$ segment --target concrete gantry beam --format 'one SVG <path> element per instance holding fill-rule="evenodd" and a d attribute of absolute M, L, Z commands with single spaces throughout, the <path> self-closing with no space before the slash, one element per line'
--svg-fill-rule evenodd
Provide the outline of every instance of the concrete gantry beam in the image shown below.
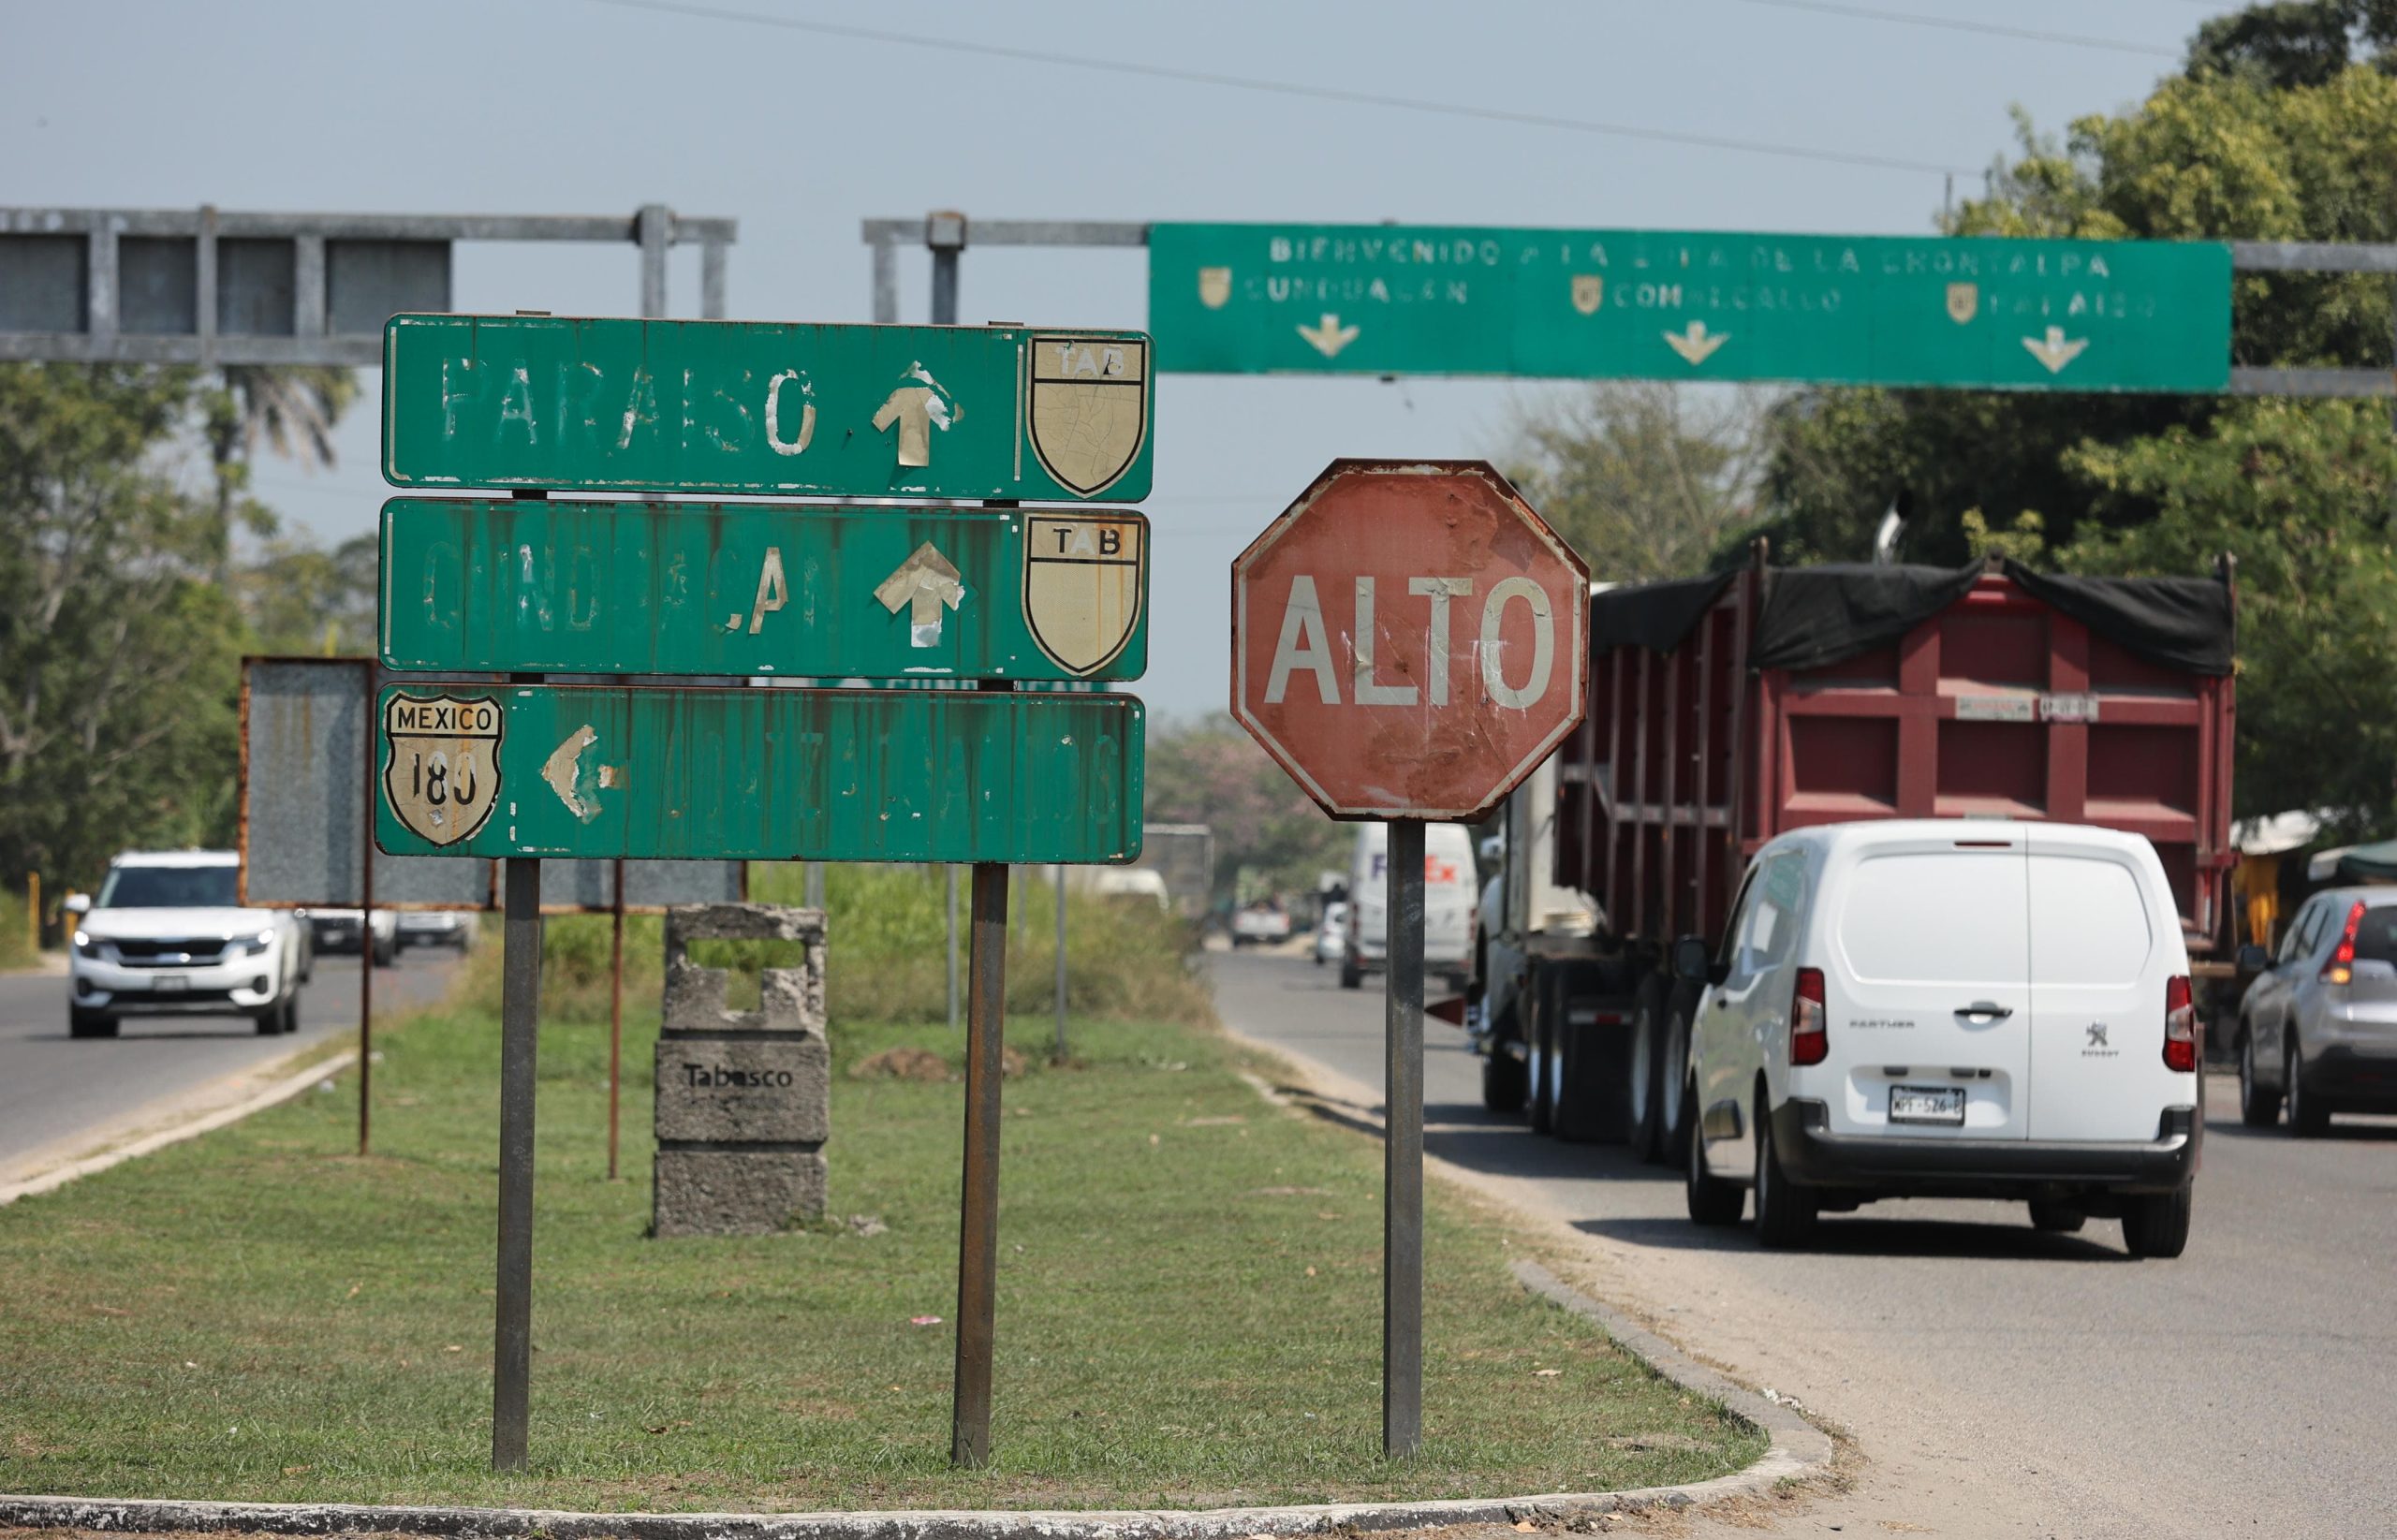
<path fill-rule="evenodd" d="M 628 216 L 289 213 L 195 209 L 133 210 L 45 207 L 0 207 L 0 360 L 169 364 L 376 366 L 382 361 L 379 316 L 404 310 L 450 310 L 450 247 L 461 242 L 582 242 L 636 245 L 641 255 L 640 314 L 664 315 L 666 251 L 674 244 L 700 246 L 702 315 L 723 315 L 726 252 L 739 235 L 734 219 L 683 216 L 654 203 Z M 170 286 L 179 315 L 128 317 L 124 273 L 127 241 L 154 252 L 160 243 L 186 254 L 188 278 Z M 243 263 L 243 256 L 272 257 L 279 242 L 289 258 Z"/>

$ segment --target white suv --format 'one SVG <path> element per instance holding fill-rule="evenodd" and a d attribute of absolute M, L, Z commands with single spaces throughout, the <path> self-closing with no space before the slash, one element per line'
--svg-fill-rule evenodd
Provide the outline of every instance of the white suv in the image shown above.
<path fill-rule="evenodd" d="M 1802 1243 L 1819 1213 L 1891 1196 L 2022 1198 L 2037 1228 L 2072 1232 L 2091 1214 L 2119 1217 L 2132 1255 L 2175 1257 L 2186 1244 L 2200 1135 L 2198 1050 L 2184 944 L 2169 882 L 2152 844 L 2136 835 L 2083 826 L 1956 820 L 1869 822 L 1808 829 L 1772 840 L 1753 859 L 1720 951 L 1710 960 L 1695 939 L 1677 946 L 1676 971 L 1704 975 L 1684 1092 L 1689 1216 L 1701 1225 L 1736 1224 L 1753 1189 L 1759 1239 L 1770 1247 Z"/>
<path fill-rule="evenodd" d="M 69 901 L 78 917 L 70 959 L 70 1035 L 111 1038 L 125 1017 L 178 1015 L 243 1015 L 254 1019 L 260 1035 L 296 1031 L 303 950 L 293 916 L 286 912 L 240 908 L 237 900 L 238 858 L 231 852 L 123 853 L 112 861 L 96 899 Z"/>

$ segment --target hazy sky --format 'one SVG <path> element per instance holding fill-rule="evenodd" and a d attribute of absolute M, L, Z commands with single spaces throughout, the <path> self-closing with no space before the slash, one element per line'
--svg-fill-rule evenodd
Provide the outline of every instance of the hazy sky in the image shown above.
<path fill-rule="evenodd" d="M 868 320 L 871 290 L 859 220 L 954 207 L 983 217 L 1366 221 L 1926 234 L 1944 196 L 1941 174 L 1272 95 L 1043 62 L 1067 55 L 1956 168 L 1959 197 L 2011 139 L 2008 107 L 2022 106 L 2044 132 L 2141 98 L 2215 4 L 2201 0 L 1480 0 L 1477 3 L 1103 5 L 1088 0 L 841 7 L 786 0 L 723 0 L 670 15 L 596 0 L 411 0 L 406 4 L 0 0 L 0 204 L 377 212 L 626 213 L 648 200 L 741 222 L 729 266 L 730 315 L 761 320 Z M 1228 561 L 1333 456 L 1487 454 L 1502 447 L 1510 408 L 1544 385 L 1164 376 L 1158 385 L 1152 664 L 1140 693 L 1169 716 L 1219 708 L 1226 697 Z M 1145 320 L 1145 264 L 1140 251 L 969 250 L 963 258 L 961 320 L 1138 327 Z M 462 310 L 631 315 L 639 299 L 633 249 L 462 247 L 453 299 Z M 372 409 L 346 423 L 334 473 L 264 464 L 260 494 L 329 542 L 370 529 L 383 497 Z M 741 12 L 1023 49 L 1044 61 L 988 58 L 718 19 Z M 927 320 L 929 261 L 919 249 L 903 263 L 903 320 Z M 698 254 L 677 252 L 670 308 L 697 315 Z"/>

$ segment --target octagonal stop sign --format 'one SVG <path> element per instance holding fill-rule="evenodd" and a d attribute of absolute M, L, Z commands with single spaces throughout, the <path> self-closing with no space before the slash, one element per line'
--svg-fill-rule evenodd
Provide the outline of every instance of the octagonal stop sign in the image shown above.
<path fill-rule="evenodd" d="M 1233 563 L 1233 705 L 1236 717 L 1330 814 L 1349 819 L 1475 820 L 1486 814 L 1580 724 L 1584 717 L 1589 586 L 1585 564 L 1487 462 L 1337 460 Z"/>

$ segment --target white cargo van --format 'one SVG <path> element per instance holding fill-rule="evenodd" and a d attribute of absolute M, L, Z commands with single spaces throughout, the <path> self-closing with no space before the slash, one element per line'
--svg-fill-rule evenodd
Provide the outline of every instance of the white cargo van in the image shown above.
<path fill-rule="evenodd" d="M 1770 1247 L 1802 1243 L 1819 1212 L 1902 1195 L 2022 1198 L 2040 1229 L 2076 1231 L 2088 1215 L 2118 1216 L 2134 1256 L 2178 1256 L 2186 1241 L 2200 1133 L 2198 1056 L 2186 952 L 2168 880 L 2154 848 L 2142 837 L 2085 826 L 1956 820 L 1873 822 L 1812 828 L 1772 840 L 1752 860 L 1719 950 L 1710 959 L 1696 940 L 1677 948 L 1676 970 L 1704 977 L 1684 1089 L 1689 1216 L 1701 1225 L 1736 1224 L 1753 1189 L 1759 1239 Z"/>
<path fill-rule="evenodd" d="M 1425 826 L 1425 974 L 1445 975 L 1461 993 L 1467 986 L 1472 969 L 1479 890 L 1469 829 L 1459 824 L 1432 823 Z M 1381 971 L 1386 964 L 1389 825 L 1372 822 L 1358 824 L 1349 876 L 1348 933 L 1341 972 L 1342 988 L 1359 989 L 1366 973 Z"/>

